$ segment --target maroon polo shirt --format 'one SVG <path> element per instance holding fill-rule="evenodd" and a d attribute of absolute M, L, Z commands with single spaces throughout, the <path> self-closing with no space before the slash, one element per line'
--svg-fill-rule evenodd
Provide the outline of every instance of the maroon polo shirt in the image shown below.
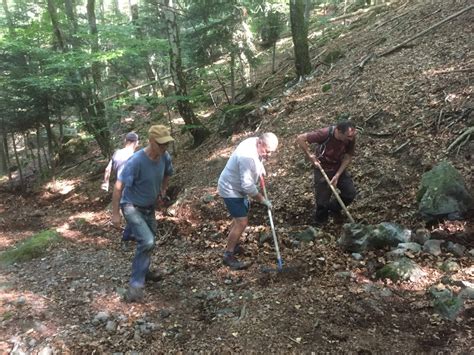
<path fill-rule="evenodd" d="M 354 155 L 355 151 L 355 144 L 356 138 L 346 143 L 338 140 L 334 136 L 334 130 L 327 142 L 325 149 L 323 148 L 322 156 L 321 157 L 320 145 L 324 143 L 328 138 L 330 127 L 326 127 L 306 134 L 307 143 L 312 144 L 316 143 L 318 144 L 315 149 L 315 154 L 318 158 L 322 166 L 325 171 L 337 171 L 343 159 L 345 154 Z"/>

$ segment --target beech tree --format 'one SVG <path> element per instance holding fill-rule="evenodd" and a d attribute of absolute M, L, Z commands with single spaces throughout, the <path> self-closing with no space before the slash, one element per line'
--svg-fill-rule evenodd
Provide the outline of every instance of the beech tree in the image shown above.
<path fill-rule="evenodd" d="M 298 78 L 301 78 L 307 75 L 311 72 L 311 66 L 309 54 L 308 40 L 307 37 L 308 31 L 307 24 L 305 20 L 305 0 L 290 0 L 290 11 L 291 29 L 294 48 L 295 62 L 296 73 Z"/>

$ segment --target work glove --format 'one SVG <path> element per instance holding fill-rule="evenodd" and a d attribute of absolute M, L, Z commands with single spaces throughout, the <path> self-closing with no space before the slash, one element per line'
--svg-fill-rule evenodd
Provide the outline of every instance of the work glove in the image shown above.
<path fill-rule="evenodd" d="M 272 208 L 272 204 L 270 200 L 266 199 L 264 199 L 261 203 L 267 207 L 267 208 L 271 210 Z"/>
<path fill-rule="evenodd" d="M 108 191 L 109 187 L 109 183 L 107 182 L 103 182 L 101 185 L 101 189 L 105 191 Z"/>

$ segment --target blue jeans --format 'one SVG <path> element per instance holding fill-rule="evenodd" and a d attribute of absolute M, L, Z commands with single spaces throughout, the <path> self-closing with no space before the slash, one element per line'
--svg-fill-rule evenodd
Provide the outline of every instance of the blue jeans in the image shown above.
<path fill-rule="evenodd" d="M 122 241 L 134 241 L 135 239 L 132 232 L 131 227 L 130 228 L 129 224 L 126 224 L 125 228 L 122 234 Z"/>
<path fill-rule="evenodd" d="M 132 265 L 132 271 L 130 281 L 130 286 L 136 288 L 143 288 L 145 283 L 145 277 L 149 269 L 152 252 L 155 246 L 155 237 L 157 226 L 155 215 L 154 207 L 144 208 L 132 205 L 133 204 L 123 204 L 121 208 L 128 225 L 131 229 L 136 241 L 136 250 Z"/>

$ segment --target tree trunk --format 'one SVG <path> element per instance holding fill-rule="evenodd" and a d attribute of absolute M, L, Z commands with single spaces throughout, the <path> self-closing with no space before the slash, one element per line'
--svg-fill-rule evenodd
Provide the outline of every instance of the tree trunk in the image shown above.
<path fill-rule="evenodd" d="M 70 74 L 72 80 L 79 88 L 71 93 L 76 99 L 76 105 L 87 132 L 93 135 L 101 150 L 103 156 L 110 156 L 112 152 L 112 147 L 110 141 L 110 134 L 105 116 L 105 105 L 100 99 L 98 94 L 101 84 L 100 66 L 98 62 L 93 62 L 91 72 L 94 83 L 94 89 L 87 89 L 80 87 L 90 85 L 84 85 L 83 80 L 87 76 L 79 71 Z M 90 32 L 93 38 L 93 43 L 91 47 L 92 52 L 97 52 L 99 48 L 98 41 L 98 36 L 95 13 L 95 0 L 87 0 L 87 15 Z M 76 19 L 74 16 L 74 11 L 66 11 L 66 15 L 68 19 L 71 29 L 78 29 Z M 56 14 L 56 9 L 52 0 L 48 0 L 48 9 L 52 19 Z M 54 30 L 54 35 L 59 36 L 62 34 L 56 21 L 53 25 L 59 28 Z M 72 41 L 73 48 L 77 48 L 78 44 Z M 62 52 L 67 52 L 67 47 L 61 47 Z M 65 43 L 61 38 L 57 38 L 58 42 Z"/>
<path fill-rule="evenodd" d="M 290 0 L 290 9 L 291 29 L 294 47 L 296 73 L 298 77 L 303 77 L 311 72 L 311 65 L 309 56 L 309 52 L 307 34 L 308 30 L 304 20 L 304 15 L 305 5 L 304 0 Z"/>
<path fill-rule="evenodd" d="M 24 183 L 23 173 L 19 158 L 15 140 L 15 137 L 13 132 L 11 132 L 11 135 L 14 153 L 15 159 L 17 164 L 20 177 L 20 184 L 22 189 L 24 189 L 25 188 Z"/>
<path fill-rule="evenodd" d="M 5 148 L 6 145 L 4 141 L 4 137 L 2 134 L 0 137 L 0 174 L 2 175 L 8 172 L 9 167 L 7 163 L 6 153 L 4 148 Z"/>
<path fill-rule="evenodd" d="M 6 170 L 8 173 L 9 180 L 11 183 L 12 179 L 12 175 L 10 169 L 11 166 L 10 159 L 9 151 L 8 146 L 8 136 L 6 132 L 3 132 L 2 136 L 3 138 L 3 150 L 5 154 L 4 153 L 6 168 Z"/>
<path fill-rule="evenodd" d="M 209 130 L 205 127 L 202 124 L 193 111 L 190 103 L 187 97 L 187 91 L 186 82 L 182 68 L 181 52 L 179 34 L 174 8 L 173 0 L 160 0 L 162 18 L 165 23 L 170 47 L 170 70 L 175 88 L 175 92 L 178 97 L 177 102 L 178 109 L 181 115 L 193 137 L 195 147 L 199 145 L 209 136 Z"/>
<path fill-rule="evenodd" d="M 275 72 L 275 67 L 276 51 L 276 42 L 274 42 L 272 48 L 272 74 L 276 73 Z"/>
<path fill-rule="evenodd" d="M 36 129 L 36 133 L 37 151 L 37 158 L 39 171 L 42 177 L 44 174 L 41 159 L 41 146 L 40 133 L 39 124 Z"/>
<path fill-rule="evenodd" d="M 232 103 L 234 102 L 235 94 L 235 56 L 234 52 L 231 52 L 230 57 L 230 102 Z"/>

